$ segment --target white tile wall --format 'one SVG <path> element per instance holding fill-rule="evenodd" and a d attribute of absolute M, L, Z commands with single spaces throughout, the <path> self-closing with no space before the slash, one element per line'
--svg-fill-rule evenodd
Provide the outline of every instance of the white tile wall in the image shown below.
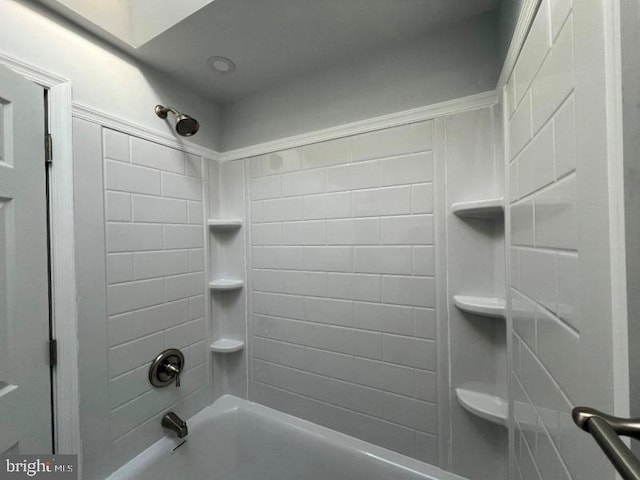
<path fill-rule="evenodd" d="M 136 193 L 154 195 L 161 195 L 160 178 L 160 172 L 157 170 L 140 167 L 132 165 L 127 165 L 120 162 L 115 162 L 105 158 L 106 168 L 105 166 L 106 173 L 105 177 L 106 188 L 111 191 L 119 191 L 129 193 Z"/>
<path fill-rule="evenodd" d="M 162 433 L 157 416 L 168 409 L 177 408 L 190 415 L 204 406 L 205 360 L 203 229 L 201 175 L 201 159 L 169 148 L 103 128 L 105 175 L 107 274 L 107 291 L 109 359 L 110 433 L 114 452 L 121 453 L 120 459 L 129 458 L 159 438 Z M 186 358 L 186 367 L 181 388 L 153 389 L 147 379 L 148 363 L 164 348 L 182 348 Z"/>
<path fill-rule="evenodd" d="M 577 289 L 580 256 L 578 250 L 576 189 L 581 177 L 576 169 L 576 157 L 572 2 L 565 0 L 543 0 L 525 46 L 519 58 L 508 89 L 515 89 L 517 103 L 510 105 L 509 111 L 514 111 L 509 123 L 511 244 L 508 250 L 511 260 L 511 285 L 513 320 L 512 383 L 516 422 L 512 460 L 515 475 L 523 480 L 585 478 L 575 460 L 576 448 L 584 442 L 580 431 L 574 428 L 568 415 L 576 398 L 576 384 L 578 380 L 580 331 Z"/>
<path fill-rule="evenodd" d="M 252 399 L 420 459 L 437 463 L 437 381 L 434 259 L 432 122 L 422 122 L 249 159 L 251 211 L 251 232 L 252 374 L 250 391 Z"/>

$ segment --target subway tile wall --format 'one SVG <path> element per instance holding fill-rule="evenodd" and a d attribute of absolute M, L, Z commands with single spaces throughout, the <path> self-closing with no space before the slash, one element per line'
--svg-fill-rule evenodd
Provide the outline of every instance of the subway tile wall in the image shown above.
<path fill-rule="evenodd" d="M 167 410 L 173 409 L 188 418 L 206 405 L 205 363 L 207 354 L 205 346 L 202 178 L 202 158 L 108 129 L 103 129 L 105 183 L 109 390 L 110 420 L 109 425 L 113 457 L 119 465 L 160 438 L 163 434 L 158 417 Z M 156 390 L 148 381 L 148 368 L 152 359 L 166 348 L 180 348 L 185 355 L 186 367 L 180 388 L 170 387 Z"/>
<path fill-rule="evenodd" d="M 580 255 L 578 251 L 576 186 L 581 177 L 576 169 L 576 144 L 574 130 L 574 19 L 570 0 L 543 0 L 507 88 L 510 118 L 508 123 L 510 156 L 509 173 L 511 232 L 510 257 L 513 322 L 512 387 L 515 424 L 513 459 L 514 479 L 552 479 L 591 478 L 589 472 L 583 471 L 585 463 L 579 450 L 586 440 L 568 417 L 576 397 L 576 382 L 579 377 L 580 307 L 578 301 L 578 272 Z"/>
<path fill-rule="evenodd" d="M 437 371 L 434 246 L 432 122 L 421 122 L 247 159 L 250 176 L 250 243 L 251 263 L 250 278 L 252 313 L 250 396 L 255 401 L 434 464 L 438 464 Z"/>

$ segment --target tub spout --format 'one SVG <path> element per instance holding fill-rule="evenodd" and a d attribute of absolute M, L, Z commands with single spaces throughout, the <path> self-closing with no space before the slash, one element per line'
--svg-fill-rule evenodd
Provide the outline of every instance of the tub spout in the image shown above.
<path fill-rule="evenodd" d="M 177 414 L 172 411 L 170 411 L 162 417 L 161 425 L 175 432 L 179 438 L 183 438 L 188 435 L 188 430 L 187 423 L 178 416 Z"/>

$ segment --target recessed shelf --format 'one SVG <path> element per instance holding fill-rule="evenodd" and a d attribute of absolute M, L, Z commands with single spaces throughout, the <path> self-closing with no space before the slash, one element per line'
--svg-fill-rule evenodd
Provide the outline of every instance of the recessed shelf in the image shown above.
<path fill-rule="evenodd" d="M 243 280 L 235 279 L 217 279 L 210 282 L 209 286 L 211 290 L 220 290 L 218 291 L 227 290 L 232 290 L 241 289 L 244 285 Z"/>
<path fill-rule="evenodd" d="M 231 353 L 240 351 L 244 349 L 245 345 L 244 341 L 227 338 L 220 338 L 211 343 L 210 348 L 211 351 L 217 353 Z"/>
<path fill-rule="evenodd" d="M 503 217 L 504 213 L 503 198 L 499 197 L 497 198 L 487 199 L 475 201 L 452 203 L 452 209 L 453 213 L 461 217 L 466 217 L 492 219 L 498 219 Z"/>
<path fill-rule="evenodd" d="M 481 418 L 500 425 L 506 426 L 508 419 L 508 402 L 503 398 L 491 392 L 492 388 L 490 386 L 477 383 L 471 383 L 462 386 L 455 389 L 457 400 L 462 407 L 469 412 Z"/>
<path fill-rule="evenodd" d="M 454 295 L 453 299 L 456 306 L 461 310 L 478 315 L 499 318 L 505 318 L 505 302 L 504 298 L 474 296 L 458 295 Z"/>
<path fill-rule="evenodd" d="M 209 219 L 206 224 L 213 230 L 232 230 L 239 229 L 243 223 L 241 219 Z"/>

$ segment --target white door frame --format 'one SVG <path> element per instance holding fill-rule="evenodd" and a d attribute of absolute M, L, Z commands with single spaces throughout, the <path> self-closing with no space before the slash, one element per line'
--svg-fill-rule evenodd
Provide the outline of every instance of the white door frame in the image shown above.
<path fill-rule="evenodd" d="M 74 212 L 72 141 L 72 101 L 70 81 L 61 77 L 0 53 L 0 64 L 13 70 L 28 79 L 48 89 L 48 107 L 49 128 L 53 141 L 53 166 L 51 170 L 51 228 L 52 296 L 51 300 L 53 333 L 58 343 L 58 365 L 53 374 L 54 407 L 52 412 L 55 425 L 55 441 L 57 453 L 81 455 L 79 416 L 78 362 L 76 285 L 75 278 Z"/>

